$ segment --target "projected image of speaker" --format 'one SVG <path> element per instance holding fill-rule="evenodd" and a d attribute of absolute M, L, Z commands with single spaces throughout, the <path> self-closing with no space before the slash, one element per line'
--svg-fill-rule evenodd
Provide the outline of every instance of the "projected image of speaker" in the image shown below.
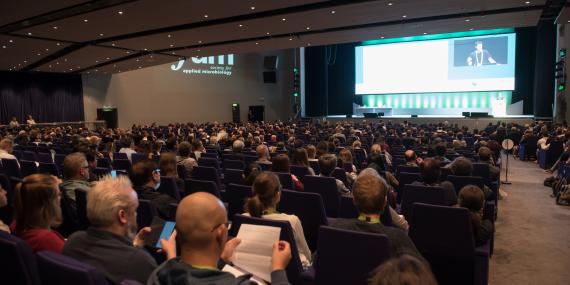
<path fill-rule="evenodd" d="M 276 56 L 265 56 L 263 66 L 264 64 L 264 69 L 271 70 L 276 70 L 278 66 L 278 57 Z"/>
<path fill-rule="evenodd" d="M 378 118 L 378 114 L 376 113 L 363 113 L 365 119 L 366 118 Z"/>
<path fill-rule="evenodd" d="M 276 83 L 277 78 L 276 75 L 276 71 L 264 71 L 263 74 L 263 82 L 266 83 Z"/>

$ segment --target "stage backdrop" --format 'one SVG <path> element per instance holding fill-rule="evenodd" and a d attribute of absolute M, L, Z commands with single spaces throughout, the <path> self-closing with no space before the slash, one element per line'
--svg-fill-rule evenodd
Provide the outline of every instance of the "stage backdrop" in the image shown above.
<path fill-rule="evenodd" d="M 41 73 L 7 72 L 0 72 L 0 122 L 5 125 L 10 121 L 12 116 L 16 117 L 20 123 L 25 122 L 25 116 L 29 114 L 32 115 L 37 123 L 52 122 L 84 121 L 84 111 L 81 75 Z"/>
<path fill-rule="evenodd" d="M 355 47 L 361 43 L 350 43 L 335 45 L 305 48 L 305 114 L 309 117 L 314 117 L 332 115 L 352 115 L 353 110 L 352 103 L 364 106 L 374 107 L 380 102 L 402 102 L 398 96 L 421 96 L 405 102 L 416 104 L 418 108 L 435 107 L 445 107 L 447 100 L 442 100 L 443 106 L 439 106 L 437 101 L 432 100 L 428 93 L 419 94 L 355 96 Z M 516 103 L 524 99 L 523 114 L 532 115 L 534 110 L 535 76 L 535 64 L 543 59 L 536 54 L 537 43 L 536 27 L 514 29 L 517 34 L 516 47 L 515 88 L 512 92 L 508 91 L 509 103 Z M 456 100 L 451 100 L 449 106 L 453 107 L 474 104 L 484 106 L 488 105 L 490 96 L 494 96 L 496 92 L 474 92 L 470 98 L 461 97 L 457 99 L 459 103 L 455 103 Z M 546 112 L 540 109 L 539 116 Z M 541 105 L 549 105 L 549 102 Z"/>

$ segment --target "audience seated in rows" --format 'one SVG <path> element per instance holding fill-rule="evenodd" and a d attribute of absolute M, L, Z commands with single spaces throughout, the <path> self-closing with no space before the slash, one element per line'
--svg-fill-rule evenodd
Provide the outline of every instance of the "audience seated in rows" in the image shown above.
<path fill-rule="evenodd" d="M 410 255 L 405 254 L 398 257 L 393 258 L 381 264 L 374 272 L 372 277 L 371 277 L 369 285 L 436 285 L 438 284 L 434 276 L 429 267 L 425 263 Z"/>
<path fill-rule="evenodd" d="M 475 242 L 477 247 L 484 244 L 492 237 L 494 230 L 493 222 L 487 219 L 484 219 L 483 213 L 485 205 L 485 199 L 483 191 L 479 187 L 472 185 L 467 185 L 461 189 L 458 199 L 458 206 L 466 208 L 470 211 L 474 237 Z"/>
<path fill-rule="evenodd" d="M 420 165 L 420 170 L 422 181 L 417 181 L 411 184 L 418 185 L 440 187 L 444 189 L 447 205 L 451 206 L 457 204 L 457 194 L 453 185 L 453 184 L 447 181 L 440 182 L 441 172 L 440 161 L 433 158 L 426 158 Z"/>
<path fill-rule="evenodd" d="M 335 155 L 329 154 L 324 154 L 319 157 L 319 166 L 320 172 L 319 176 L 326 177 L 331 177 L 337 165 L 337 159 Z M 350 195 L 350 191 L 342 181 L 336 178 L 335 179 L 336 183 L 338 192 L 343 195 Z"/>
<path fill-rule="evenodd" d="M 189 175 L 191 174 L 194 167 L 198 165 L 196 159 L 192 158 L 191 155 L 191 151 L 192 147 L 190 143 L 186 141 L 183 142 L 182 142 L 178 145 L 178 149 L 177 164 L 179 165 L 183 165 L 186 170 L 187 174 Z"/>
<path fill-rule="evenodd" d="M 290 189 L 293 190 L 297 190 L 301 191 L 305 188 L 303 184 L 298 177 L 293 174 L 291 174 L 290 165 L 290 161 L 288 155 L 284 154 L 279 154 L 272 159 L 271 170 L 272 172 L 281 173 L 287 173 L 291 175 L 291 178 L 293 182 L 293 185 L 295 189 Z"/>

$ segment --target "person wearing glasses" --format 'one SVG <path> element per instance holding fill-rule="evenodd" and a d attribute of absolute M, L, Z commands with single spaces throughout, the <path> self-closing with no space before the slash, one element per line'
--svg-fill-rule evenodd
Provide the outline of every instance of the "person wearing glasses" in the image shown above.
<path fill-rule="evenodd" d="M 79 151 L 66 156 L 63 163 L 63 174 L 64 180 L 61 186 L 65 192 L 64 197 L 74 212 L 76 208 L 76 203 L 75 190 L 78 189 L 87 192 L 91 189 L 91 183 L 89 182 L 90 174 L 89 165 L 85 155 Z"/>
<path fill-rule="evenodd" d="M 261 172 L 256 178 L 253 183 L 252 188 L 253 197 L 247 199 L 244 206 L 245 214 L 253 217 L 283 221 L 288 221 L 291 225 L 301 261 L 304 267 L 310 266 L 312 257 L 311 252 L 306 241 L 302 225 L 299 219 L 296 215 L 291 215 L 277 212 L 276 207 L 280 200 L 281 196 L 281 185 L 278 176 L 272 172 Z"/>
<path fill-rule="evenodd" d="M 198 192 L 185 197 L 180 203 L 176 215 L 176 240 L 180 249 L 180 257 L 169 260 L 160 265 L 150 276 L 146 284 L 151 285 L 198 284 L 224 285 L 228 284 L 241 285 L 251 285 L 258 284 L 250 280 L 252 274 L 247 274 L 237 277 L 219 269 L 232 262 L 234 251 L 241 241 L 238 237 L 228 241 L 228 222 L 226 209 L 221 201 L 211 194 L 204 192 Z M 278 241 L 273 244 L 271 263 L 271 285 L 289 285 L 285 269 L 291 259 L 291 252 L 290 245 L 284 241 Z"/>
<path fill-rule="evenodd" d="M 155 163 L 149 160 L 137 162 L 132 168 L 130 174 L 130 178 L 137 193 L 140 199 L 150 200 L 157 210 L 160 217 L 165 220 L 168 220 L 169 206 L 172 203 L 178 203 L 178 201 L 169 195 L 161 193 L 158 190 L 160 186 L 160 174 Z"/>
<path fill-rule="evenodd" d="M 118 284 L 126 279 L 135 280 L 145 284 L 150 274 L 157 266 L 156 262 L 152 256 L 144 250 L 145 240 L 151 231 L 150 227 L 142 228 L 137 234 L 137 209 L 139 204 L 137 194 L 133 189 L 130 180 L 125 176 L 120 175 L 116 178 L 105 176 L 97 182 L 87 195 L 87 217 L 91 225 L 86 231 L 79 231 L 70 235 L 63 248 L 62 254 L 68 256 L 95 267 L 104 274 L 106 278 L 114 284 Z M 176 233 L 175 231 L 168 240 L 161 239 L 162 249 L 167 258 L 174 258 L 176 254 L 176 247 L 175 243 Z"/>

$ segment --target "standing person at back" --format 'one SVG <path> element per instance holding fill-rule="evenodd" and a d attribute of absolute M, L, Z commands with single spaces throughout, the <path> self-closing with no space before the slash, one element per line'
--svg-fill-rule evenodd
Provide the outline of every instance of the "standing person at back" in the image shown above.
<path fill-rule="evenodd" d="M 228 241 L 228 223 L 226 210 L 221 201 L 211 194 L 203 192 L 198 192 L 184 198 L 180 204 L 176 216 L 177 241 L 181 251 L 179 258 L 172 259 L 160 265 L 151 275 L 146 284 L 151 285 L 205 284 L 214 285 L 255 285 L 256 283 L 248 279 L 252 276 L 248 274 L 236 278 L 232 274 L 219 270 L 227 263 L 231 263 L 233 259 L 233 252 L 241 241 L 238 237 Z M 274 243 L 271 261 L 271 284 L 278 285 L 289 285 L 285 270 L 291 258 L 291 251 L 290 246 L 287 242 L 282 241 Z"/>

